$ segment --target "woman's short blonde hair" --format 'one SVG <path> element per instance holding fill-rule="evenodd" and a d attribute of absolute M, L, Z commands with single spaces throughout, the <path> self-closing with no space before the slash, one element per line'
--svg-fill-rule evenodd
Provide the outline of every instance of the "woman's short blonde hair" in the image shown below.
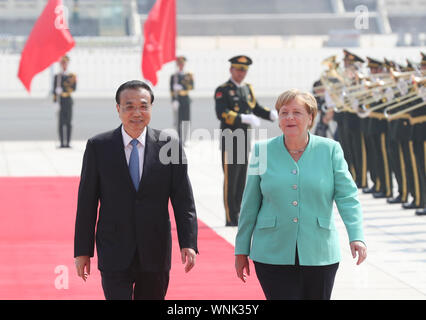
<path fill-rule="evenodd" d="M 314 123 L 318 110 L 317 102 L 315 98 L 311 93 L 307 92 L 303 92 L 297 89 L 291 89 L 286 91 L 279 95 L 276 102 L 275 107 L 278 113 L 283 105 L 285 105 L 296 99 L 304 104 L 306 110 L 308 114 L 312 115 L 312 122 L 308 129 L 311 129 Z"/>

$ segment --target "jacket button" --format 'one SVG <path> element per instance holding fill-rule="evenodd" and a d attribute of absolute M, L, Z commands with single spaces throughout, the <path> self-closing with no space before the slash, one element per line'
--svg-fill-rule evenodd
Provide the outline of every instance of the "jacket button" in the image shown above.
<path fill-rule="evenodd" d="M 293 222 L 296 223 L 298 222 L 298 218 L 296 216 L 294 219 L 293 217 Z"/>
<path fill-rule="evenodd" d="M 292 202 L 293 206 L 297 206 L 298 204 L 298 202 L 296 201 L 294 201 Z"/>
<path fill-rule="evenodd" d="M 297 186 L 295 183 L 293 186 L 292 184 L 292 189 L 295 190 L 297 190 Z"/>
<path fill-rule="evenodd" d="M 292 174 L 296 175 L 297 174 L 297 170 L 295 169 L 293 169 L 292 172 Z"/>

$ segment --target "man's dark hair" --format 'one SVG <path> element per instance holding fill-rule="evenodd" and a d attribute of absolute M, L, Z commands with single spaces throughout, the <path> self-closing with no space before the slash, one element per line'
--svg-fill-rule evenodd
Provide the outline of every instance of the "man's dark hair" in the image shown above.
<path fill-rule="evenodd" d="M 142 81 L 138 80 L 133 80 L 125 82 L 121 85 L 120 86 L 117 90 L 115 98 L 117 104 L 120 104 L 120 95 L 123 90 L 128 89 L 137 89 L 141 88 L 145 89 L 150 93 L 151 99 L 151 105 L 154 101 L 154 94 L 150 86 L 146 83 Z"/>

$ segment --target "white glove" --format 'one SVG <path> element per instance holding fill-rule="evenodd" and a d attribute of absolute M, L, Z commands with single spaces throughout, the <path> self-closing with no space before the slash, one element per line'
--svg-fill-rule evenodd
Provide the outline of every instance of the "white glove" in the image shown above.
<path fill-rule="evenodd" d="M 174 84 L 173 86 L 173 90 L 176 91 L 178 91 L 183 90 L 183 86 L 180 84 Z"/>
<path fill-rule="evenodd" d="M 179 103 L 178 100 L 174 100 L 173 102 L 172 100 L 172 109 L 175 111 L 177 111 L 179 107 Z"/>
<path fill-rule="evenodd" d="M 60 108 L 60 107 L 58 102 L 53 102 L 51 106 L 52 109 L 55 115 L 55 116 L 59 114 Z"/>
<path fill-rule="evenodd" d="M 253 114 L 241 114 L 241 119 L 242 123 L 243 123 L 256 127 L 260 126 L 260 121 L 258 117 Z"/>
<path fill-rule="evenodd" d="M 273 121 L 277 120 L 278 118 L 278 112 L 274 109 L 273 108 L 270 112 L 270 120 Z"/>
<path fill-rule="evenodd" d="M 62 87 L 57 87 L 55 88 L 55 92 L 58 96 L 59 95 L 61 94 L 63 90 L 62 91 Z"/>

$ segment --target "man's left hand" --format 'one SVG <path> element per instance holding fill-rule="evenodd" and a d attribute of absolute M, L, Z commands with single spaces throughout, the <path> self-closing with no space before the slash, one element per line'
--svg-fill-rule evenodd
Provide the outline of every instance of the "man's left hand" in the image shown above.
<path fill-rule="evenodd" d="M 181 250 L 181 254 L 182 264 L 185 264 L 186 262 L 185 268 L 185 272 L 187 273 L 195 266 L 196 258 L 196 253 L 194 249 L 190 248 L 182 248 Z"/>

